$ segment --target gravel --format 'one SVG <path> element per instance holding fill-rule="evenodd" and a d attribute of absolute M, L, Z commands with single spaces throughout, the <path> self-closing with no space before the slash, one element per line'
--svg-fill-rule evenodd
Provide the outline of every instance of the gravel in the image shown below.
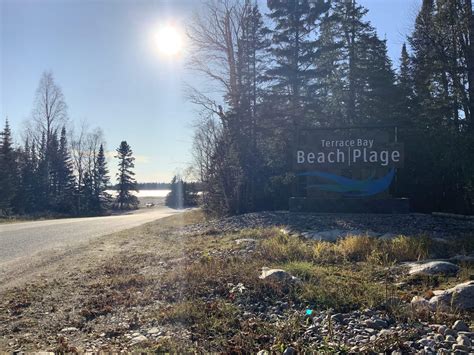
<path fill-rule="evenodd" d="M 285 227 L 291 233 L 313 232 L 318 233 L 336 230 L 347 232 L 367 233 L 371 235 L 387 238 L 396 235 L 414 235 L 427 234 L 434 238 L 450 238 L 463 234 L 471 233 L 474 229 L 474 221 L 440 217 L 424 214 L 411 214 L 391 215 L 369 214 L 324 214 L 298 213 L 283 211 L 270 212 L 266 211 L 246 214 L 211 221 L 186 227 L 181 231 L 185 233 L 196 233 L 211 234 L 217 231 L 232 232 L 238 231 L 244 228 L 253 228 L 277 226 Z"/>

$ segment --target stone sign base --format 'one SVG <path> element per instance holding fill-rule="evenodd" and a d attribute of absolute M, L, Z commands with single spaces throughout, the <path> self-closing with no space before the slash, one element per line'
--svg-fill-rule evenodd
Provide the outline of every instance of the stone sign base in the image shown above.
<path fill-rule="evenodd" d="M 319 198 L 293 197 L 289 201 L 289 207 L 291 212 L 305 212 L 328 213 L 375 213 L 396 214 L 409 213 L 409 199 L 405 198 L 361 199 L 341 198 L 337 199 Z"/>

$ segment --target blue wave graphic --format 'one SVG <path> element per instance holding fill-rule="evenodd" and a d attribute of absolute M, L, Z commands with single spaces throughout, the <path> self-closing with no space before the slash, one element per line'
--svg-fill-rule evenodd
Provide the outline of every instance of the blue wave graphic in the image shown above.
<path fill-rule="evenodd" d="M 310 185 L 306 188 L 315 188 L 324 191 L 343 193 L 346 197 L 361 197 L 374 195 L 386 190 L 392 182 L 395 174 L 395 170 L 393 167 L 386 176 L 377 179 L 371 178 L 364 180 L 357 180 L 344 177 L 329 173 L 317 171 L 306 172 L 298 174 L 298 176 L 314 176 L 334 182 L 333 184 L 318 184 Z"/>

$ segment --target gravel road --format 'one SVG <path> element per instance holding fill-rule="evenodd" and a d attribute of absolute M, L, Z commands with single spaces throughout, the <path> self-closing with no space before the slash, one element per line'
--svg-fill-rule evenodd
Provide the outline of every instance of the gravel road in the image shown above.
<path fill-rule="evenodd" d="M 28 257 L 37 252 L 55 248 L 66 248 L 75 244 L 89 240 L 93 238 L 135 227 L 145 223 L 177 213 L 177 211 L 166 207 L 157 207 L 150 210 L 139 210 L 131 213 L 120 215 L 100 217 L 75 218 L 48 220 L 42 221 L 22 222 L 0 225 L 0 264 L 8 262 L 21 257 Z"/>

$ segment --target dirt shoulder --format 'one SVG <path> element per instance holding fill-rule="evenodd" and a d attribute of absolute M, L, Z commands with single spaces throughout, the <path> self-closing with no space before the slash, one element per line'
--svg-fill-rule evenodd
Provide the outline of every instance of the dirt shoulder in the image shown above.
<path fill-rule="evenodd" d="M 413 296 L 428 295 L 435 289 L 444 289 L 470 279 L 473 273 L 472 265 L 462 264 L 455 276 L 409 277 L 399 262 L 418 259 L 436 253 L 472 252 L 472 238 L 461 238 L 449 248 L 425 237 L 401 237 L 384 241 L 365 236 L 351 236 L 336 243 L 321 242 L 305 239 L 274 226 L 229 229 L 216 222 L 206 222 L 199 210 L 168 217 L 133 229 L 98 238 L 69 250 L 44 253 L 26 263 L 10 265 L 7 277 L 0 283 L 0 350 L 9 351 L 133 351 L 184 351 L 255 352 L 263 349 L 280 352 L 290 346 L 299 351 L 412 351 L 420 349 L 419 341 L 428 339 L 441 323 L 450 328 L 458 318 L 469 322 L 473 314 L 468 312 L 415 312 L 409 304 Z M 263 267 L 280 269 L 297 278 L 259 279 Z"/>

